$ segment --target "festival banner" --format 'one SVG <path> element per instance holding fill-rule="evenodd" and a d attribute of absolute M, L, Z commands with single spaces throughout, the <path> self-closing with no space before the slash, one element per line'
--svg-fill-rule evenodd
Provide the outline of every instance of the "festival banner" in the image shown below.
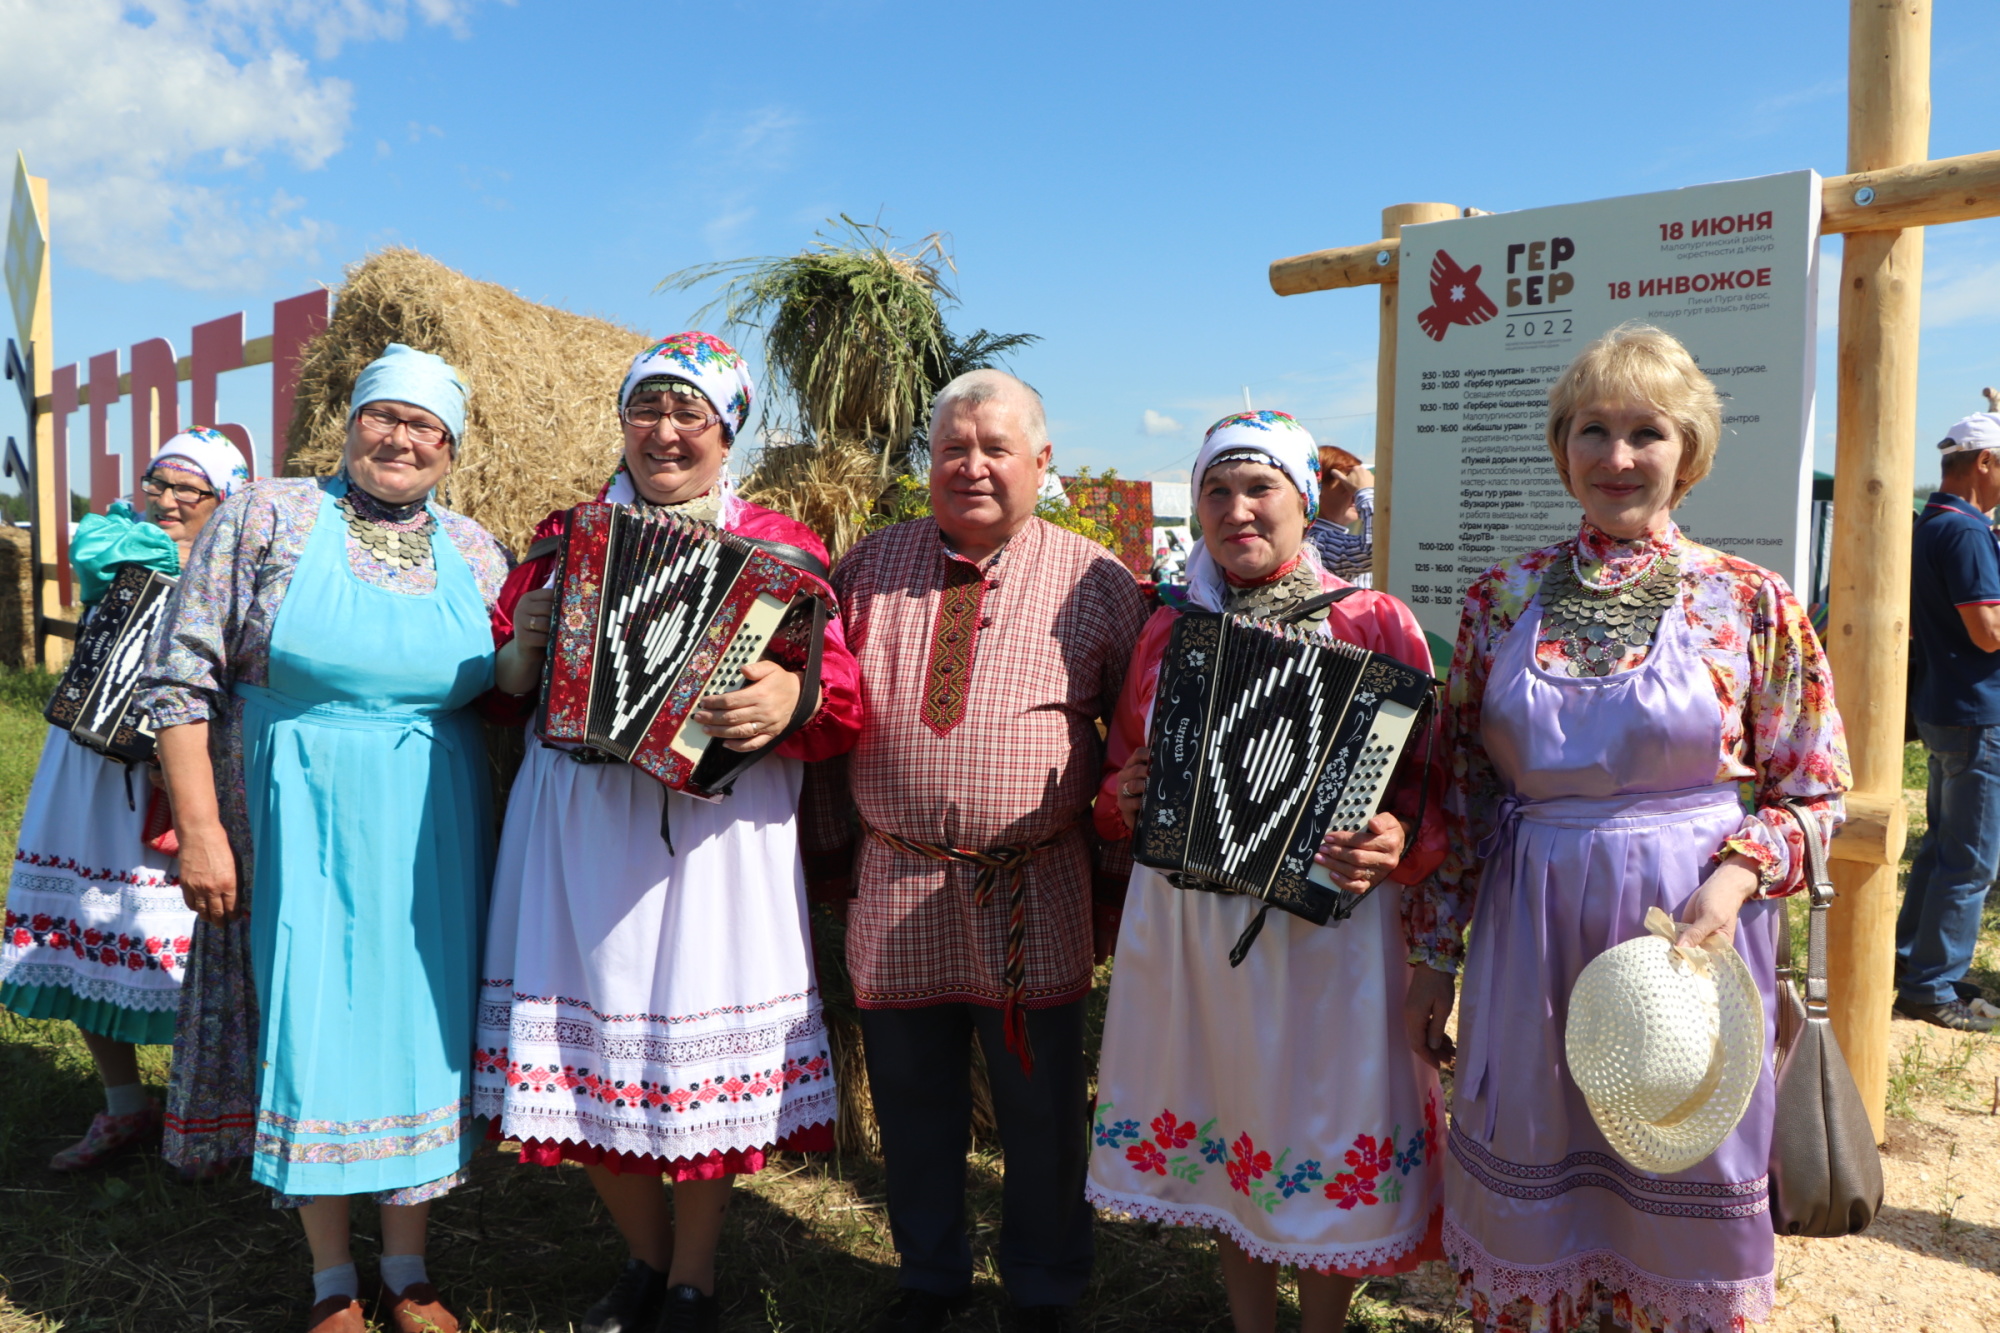
<path fill-rule="evenodd" d="M 1424 629 L 1452 641 L 1469 582 L 1498 561 L 1575 535 L 1582 509 L 1563 488 L 1544 438 L 1548 389 L 1567 364 L 1595 338 L 1627 320 L 1658 326 L 1682 341 L 1724 396 L 1724 429 L 1713 471 L 1673 514 L 1689 537 L 1776 571 L 1795 588 L 1803 587 L 1808 563 L 1820 180 L 1814 171 L 1801 172 L 1583 203 L 1406 226 L 1401 234 L 1390 590 L 1409 601 Z"/>

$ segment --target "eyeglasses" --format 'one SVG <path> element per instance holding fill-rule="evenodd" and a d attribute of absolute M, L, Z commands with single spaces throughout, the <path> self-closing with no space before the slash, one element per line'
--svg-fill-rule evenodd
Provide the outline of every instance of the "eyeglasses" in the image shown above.
<path fill-rule="evenodd" d="M 663 419 L 670 423 L 675 431 L 684 435 L 696 434 L 722 419 L 718 415 L 689 407 L 678 407 L 664 412 L 657 406 L 628 407 L 621 414 L 623 420 L 633 427 L 646 430 L 655 429 Z"/>
<path fill-rule="evenodd" d="M 401 426 L 412 444 L 425 447 L 433 447 L 445 441 L 448 436 L 446 428 L 436 423 L 402 417 L 373 405 L 361 409 L 356 416 L 375 434 L 385 438 L 393 435 L 397 427 Z"/>
<path fill-rule="evenodd" d="M 217 496 L 217 492 L 189 485 L 167 482 L 155 473 L 149 472 L 140 480 L 140 488 L 145 495 L 156 498 L 170 491 L 179 503 L 189 505 Z"/>

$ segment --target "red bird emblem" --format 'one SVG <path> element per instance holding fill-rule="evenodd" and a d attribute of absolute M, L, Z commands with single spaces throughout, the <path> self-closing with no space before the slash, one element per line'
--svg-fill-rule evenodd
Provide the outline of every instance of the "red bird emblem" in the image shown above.
<path fill-rule="evenodd" d="M 1441 341 L 1450 325 L 1476 325 L 1486 322 L 1498 313 L 1496 305 L 1476 284 L 1482 268 L 1476 264 L 1468 270 L 1462 269 L 1445 251 L 1439 250 L 1431 266 L 1429 287 L 1432 304 L 1417 315 L 1418 324 L 1431 339 Z"/>

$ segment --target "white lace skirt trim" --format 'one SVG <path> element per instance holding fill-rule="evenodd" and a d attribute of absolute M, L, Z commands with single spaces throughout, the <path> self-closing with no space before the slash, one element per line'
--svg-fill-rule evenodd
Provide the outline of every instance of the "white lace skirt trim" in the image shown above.
<path fill-rule="evenodd" d="M 1407 1233 L 1359 1245 L 1283 1246 L 1249 1232 L 1227 1211 L 1202 1205 L 1173 1206 L 1147 1196 L 1119 1194 L 1087 1179 L 1086 1196 L 1093 1206 L 1142 1221 L 1222 1232 L 1249 1256 L 1261 1262 L 1284 1264 L 1324 1271 L 1381 1275 L 1415 1269 L 1421 1261 L 1411 1258 L 1423 1244 L 1431 1225 L 1429 1221 Z"/>

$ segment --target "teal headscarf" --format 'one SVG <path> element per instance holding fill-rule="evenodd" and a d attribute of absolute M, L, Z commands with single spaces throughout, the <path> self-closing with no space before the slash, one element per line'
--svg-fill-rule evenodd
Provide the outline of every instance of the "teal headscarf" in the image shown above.
<path fill-rule="evenodd" d="M 387 400 L 406 402 L 431 412 L 448 428 L 454 446 L 464 438 L 466 389 L 455 370 L 440 357 L 393 342 L 358 376 L 350 401 L 349 422 L 361 408 L 372 402 Z"/>
<path fill-rule="evenodd" d="M 113 580 L 117 566 L 134 563 L 170 576 L 180 573 L 179 551 L 173 539 L 159 526 L 140 519 L 128 501 L 122 499 L 113 502 L 107 514 L 89 514 L 79 521 L 70 540 L 70 561 L 78 583 L 80 600 L 85 606 L 101 600 Z"/>

